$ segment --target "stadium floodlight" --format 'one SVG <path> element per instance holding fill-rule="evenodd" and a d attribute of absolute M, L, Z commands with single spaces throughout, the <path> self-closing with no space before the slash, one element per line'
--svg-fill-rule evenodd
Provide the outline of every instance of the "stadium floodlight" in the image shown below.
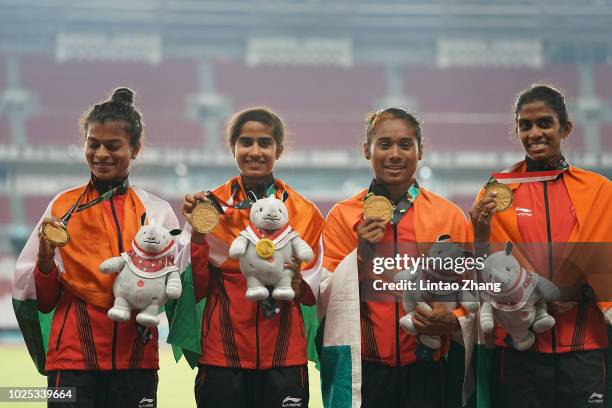
<path fill-rule="evenodd" d="M 350 67 L 353 63 L 353 49 L 352 40 L 347 38 L 308 38 L 302 39 L 287 37 L 252 37 L 247 40 L 246 61 L 246 66 L 270 65 L 293 66 L 333 66 Z"/>
<path fill-rule="evenodd" d="M 85 61 L 137 62 L 144 62 L 154 65 L 160 64 L 162 57 L 162 41 L 159 34 L 129 34 L 77 33 L 59 33 L 56 38 L 55 58 L 57 62 L 62 63 L 70 60 Z"/>
<path fill-rule="evenodd" d="M 538 68 L 542 66 L 544 61 L 542 41 L 535 39 L 493 39 L 489 40 L 481 39 L 455 39 L 443 38 L 437 40 L 437 52 L 436 57 L 437 65 L 443 68 L 457 66 L 476 67 L 480 66 L 495 67 L 531 67 Z"/>

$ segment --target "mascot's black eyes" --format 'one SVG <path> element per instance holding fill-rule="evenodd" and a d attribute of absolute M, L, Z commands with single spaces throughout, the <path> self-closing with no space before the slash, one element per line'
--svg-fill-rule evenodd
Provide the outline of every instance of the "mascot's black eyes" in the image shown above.
<path fill-rule="evenodd" d="M 505 269 L 507 270 L 505 271 L 509 271 L 512 269 L 508 266 L 507 265 Z"/>
<path fill-rule="evenodd" d="M 261 212 L 263 212 L 263 207 L 258 210 Z"/>
<path fill-rule="evenodd" d="M 278 209 L 279 213 L 282 213 L 282 209 L 278 208 L 280 209 Z"/>

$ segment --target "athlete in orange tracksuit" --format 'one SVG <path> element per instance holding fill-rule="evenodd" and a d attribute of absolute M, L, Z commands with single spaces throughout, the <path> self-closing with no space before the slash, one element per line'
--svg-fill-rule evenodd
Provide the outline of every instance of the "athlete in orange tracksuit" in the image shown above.
<path fill-rule="evenodd" d="M 301 196 L 281 180 L 272 178 L 272 170 L 283 149 L 283 126 L 276 114 L 264 108 L 253 108 L 237 113 L 231 121 L 228 130 L 230 144 L 241 174 L 212 191 L 210 197 L 201 193 L 186 197 L 183 209 L 186 214 L 191 212 L 196 199 L 210 199 L 228 207 L 213 232 L 205 235 L 191 231 L 190 255 L 196 300 L 206 297 L 206 307 L 202 317 L 201 354 L 195 388 L 197 405 L 201 407 L 259 407 L 282 406 L 306 407 L 309 401 L 307 359 L 307 343 L 301 304 L 313 305 L 318 291 L 319 270 L 322 254 L 320 249 L 323 218 L 314 204 Z M 245 298 L 246 280 L 241 273 L 238 261 L 229 258 L 228 251 L 232 242 L 249 223 L 250 198 L 263 198 L 272 194 L 285 201 L 289 214 L 289 224 L 312 248 L 315 255 L 313 260 L 302 267 L 295 261 L 285 266 L 294 271 L 292 286 L 296 293 L 295 301 L 279 301 L 271 308 Z"/>
<path fill-rule="evenodd" d="M 84 119 L 85 154 L 91 173 L 91 181 L 85 185 L 69 189 L 55 197 L 38 226 L 49 224 L 58 225 L 59 221 L 76 202 L 94 205 L 72 214 L 66 226 L 71 239 L 67 245 L 58 247 L 39 237 L 39 229 L 33 232 L 17 262 L 15 274 L 14 297 L 24 300 L 15 302 L 16 314 L 31 354 L 36 358 L 39 370 L 48 374 L 48 385 L 52 387 L 76 387 L 76 403 L 49 402 L 49 406 L 97 407 L 120 406 L 156 406 L 158 357 L 157 330 L 144 328 L 136 324 L 135 319 L 121 323 L 110 320 L 106 313 L 113 304 L 113 284 L 115 276 L 101 273 L 98 268 L 101 262 L 131 249 L 132 241 L 141 224 L 144 215 L 169 229 L 178 228 L 178 221 L 168 203 L 139 188 L 128 184 L 128 172 L 141 147 L 142 124 L 140 114 L 132 106 L 133 91 L 119 87 L 109 101 L 94 106 Z M 37 355 L 45 339 L 24 319 L 29 296 L 34 293 L 38 312 L 48 313 L 54 310 L 47 344 L 46 365 Z M 111 194 L 110 198 L 98 201 L 104 193 Z"/>
<path fill-rule="evenodd" d="M 509 241 L 517 244 L 517 257 L 523 265 L 551 280 L 563 290 L 567 302 L 549 303 L 549 310 L 557 322 L 551 330 L 536 335 L 536 342 L 531 350 L 520 352 L 511 347 L 503 330 L 496 328 L 495 343 L 498 348 L 498 395 L 497 406 L 570 407 L 601 406 L 606 398 L 606 351 L 609 342 L 603 312 L 610 309 L 611 276 L 609 243 L 612 230 L 609 213 L 612 202 L 612 186 L 605 177 L 568 165 L 561 153 L 562 142 L 569 136 L 572 128 L 562 94 L 549 86 L 535 85 L 522 92 L 516 100 L 516 133 L 526 153 L 526 159 L 503 173 L 492 175 L 500 180 L 515 181 L 508 185 L 513 192 L 513 203 L 507 211 L 494 213 L 495 201 L 481 191 L 470 213 L 475 229 L 475 240 L 482 249 Z"/>
<path fill-rule="evenodd" d="M 415 407 L 443 407 L 445 403 L 445 373 L 442 358 L 448 351 L 451 331 L 460 331 L 459 319 L 466 320 L 466 312 L 460 307 L 449 312 L 442 303 L 435 303 L 432 313 L 419 309 L 414 319 L 416 327 L 423 334 L 443 335 L 444 345 L 435 352 L 417 343 L 417 339 L 400 329 L 399 320 L 405 313 L 396 296 L 387 292 L 374 294 L 372 290 L 372 269 L 370 252 L 375 248 L 377 256 L 394 256 L 399 253 L 417 256 L 427 252 L 426 244 L 435 242 L 441 234 L 450 235 L 453 242 L 467 242 L 469 238 L 468 222 L 460 209 L 448 201 L 418 186 L 414 176 L 418 160 L 422 157 L 421 130 L 419 122 L 402 109 L 390 108 L 369 116 L 367 138 L 364 147 L 365 157 L 371 161 L 375 177 L 370 188 L 334 206 L 327 217 L 324 232 L 324 255 L 322 289 L 322 298 L 331 285 L 343 285 L 333 279 L 333 272 L 346 257 L 357 248 L 359 284 L 360 295 L 361 357 L 362 364 L 361 389 L 362 407 L 396 406 Z M 393 219 L 388 223 L 377 217 L 364 218 L 364 199 L 371 194 L 386 196 L 394 203 Z M 336 385 L 323 384 L 324 389 L 333 389 Z M 337 311 L 321 310 L 322 315 Z M 326 326 L 325 331 L 334 329 Z"/>

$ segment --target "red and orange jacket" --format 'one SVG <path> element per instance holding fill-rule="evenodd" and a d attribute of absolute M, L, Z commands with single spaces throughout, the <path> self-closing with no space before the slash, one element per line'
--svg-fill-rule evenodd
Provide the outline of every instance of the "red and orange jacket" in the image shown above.
<path fill-rule="evenodd" d="M 128 322 L 120 323 L 110 320 L 106 314 L 114 300 L 112 287 L 116 276 L 101 273 L 98 268 L 101 262 L 131 249 L 131 243 L 140 225 L 140 221 L 143 214 L 172 229 L 178 227 L 178 222 L 168 203 L 146 192 L 134 185 L 125 192 L 72 216 L 68 224 L 70 242 L 56 251 L 55 266 L 51 273 L 45 275 L 38 270 L 35 259 L 38 248 L 37 230 L 32 234 L 17 263 L 16 274 L 23 276 L 15 282 L 14 294 L 22 284 L 24 293 L 28 293 L 27 285 L 34 285 L 38 309 L 45 314 L 54 311 L 48 339 L 46 370 L 81 370 L 158 369 L 157 329 L 146 331 L 136 324 L 134 317 Z M 84 191 L 81 203 L 90 202 L 100 195 L 92 183 L 60 193 L 53 201 L 44 216 L 62 217 Z"/>
<path fill-rule="evenodd" d="M 549 279 L 563 289 L 576 288 L 587 283 L 595 292 L 599 308 L 594 303 L 580 302 L 576 307 L 555 317 L 556 323 L 553 329 L 536 335 L 535 350 L 546 353 L 561 353 L 570 351 L 608 348 L 607 332 L 602 312 L 612 307 L 612 265 L 610 241 L 612 230 L 610 211 L 612 204 L 612 184 L 601 175 L 570 166 L 558 178 L 549 181 L 507 185 L 513 190 L 513 203 L 509 209 L 495 214 L 492 219 L 490 240 L 494 248 L 508 241 L 516 243 L 514 254 L 523 266 Z M 509 347 L 505 340 L 507 334 L 498 326 L 495 336 L 495 344 L 501 347 Z M 527 162 L 521 162 L 509 170 L 514 173 L 528 173 Z M 485 190 L 480 190 L 477 201 L 483 196 Z M 570 300 L 581 300 L 579 296 Z"/>
<path fill-rule="evenodd" d="M 228 251 L 232 242 L 249 224 L 249 210 L 233 209 L 220 216 L 220 223 L 211 234 L 207 234 L 205 243 L 200 245 L 192 243 L 190 249 L 196 301 L 206 297 L 206 306 L 202 317 L 201 354 L 198 364 L 237 368 L 258 369 L 303 365 L 307 363 L 307 348 L 305 328 L 299 301 L 278 301 L 280 312 L 268 318 L 259 303 L 245 299 L 246 281 L 240 270 L 238 261 L 229 258 Z M 285 202 L 289 213 L 289 224 L 314 251 L 314 259 L 302 267 L 302 277 L 308 285 L 307 293 L 302 301 L 308 304 L 314 303 L 317 294 L 322 253 L 321 235 L 324 221 L 317 207 L 280 180 L 275 179 L 276 198 L 281 198 L 285 192 L 288 198 Z M 230 204 L 241 202 L 247 198 L 240 177 L 235 177 L 212 192 L 218 199 Z"/>
<path fill-rule="evenodd" d="M 420 193 L 397 225 L 391 223 L 387 224 L 383 241 L 377 246 L 396 247 L 403 253 L 414 255 L 426 254 L 429 245 L 437 241 L 439 235 L 448 234 L 453 242 L 469 242 L 469 225 L 465 216 L 459 208 L 450 202 L 420 187 Z M 376 362 L 391 366 L 402 366 L 410 364 L 417 360 L 416 350 L 418 345 L 415 338 L 399 328 L 399 320 L 405 313 L 401 304 L 389 295 L 389 299 L 361 300 L 361 355 L 363 360 Z M 333 207 L 327 217 L 323 235 L 324 239 L 324 250 L 323 272 L 328 280 L 340 262 L 357 247 L 357 227 L 364 219 L 364 199 L 368 191 L 364 190 L 351 198 L 340 202 Z M 451 336 L 447 336 L 441 348 L 432 356 L 436 361 L 446 354 Z M 462 307 L 452 311 L 459 318 L 465 317 L 467 313 Z M 410 245 L 401 244 L 417 243 L 418 254 L 411 253 Z M 394 256 L 390 253 L 383 256 Z"/>

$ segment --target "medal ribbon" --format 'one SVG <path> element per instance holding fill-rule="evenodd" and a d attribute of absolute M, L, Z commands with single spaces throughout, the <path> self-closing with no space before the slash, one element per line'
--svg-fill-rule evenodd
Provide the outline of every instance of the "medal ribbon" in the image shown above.
<path fill-rule="evenodd" d="M 563 157 L 557 165 L 556 169 L 541 171 L 515 172 L 514 170 L 520 167 L 523 162 L 516 163 L 516 164 L 501 172 L 492 174 L 487 184 L 494 182 L 497 182 L 503 184 L 518 184 L 536 182 L 541 182 L 554 180 L 567 169 L 569 169 L 569 165 Z"/>
<path fill-rule="evenodd" d="M 555 180 L 564 170 L 549 170 L 551 171 L 530 172 L 492 173 L 489 183 L 497 181 L 498 183 L 505 184 L 519 184 L 535 182 L 539 182 Z"/>
<path fill-rule="evenodd" d="M 273 241 L 289 228 L 290 228 L 290 225 L 288 224 L 278 230 L 273 231 L 270 233 L 267 231 L 258 228 L 254 225 L 251 223 L 249 223 L 249 226 L 257 238 L 261 239 L 266 238 L 267 238 Z"/>
<path fill-rule="evenodd" d="M 78 205 L 87 190 L 86 187 L 76 201 L 65 214 L 61 217 L 60 221 L 65 227 L 73 214 L 73 213 L 82 211 L 104 201 L 109 200 L 115 195 L 127 191 L 129 184 L 127 176 L 123 183 L 104 193 L 97 198 L 87 203 L 80 205 Z"/>
<path fill-rule="evenodd" d="M 236 204 L 226 202 L 218 197 L 211 191 L 207 191 L 208 195 L 211 199 L 211 202 L 215 207 L 219 213 L 224 215 L 231 213 L 233 209 L 250 209 L 257 198 L 253 195 L 252 197 L 248 197 L 244 200 L 241 201 Z M 269 197 L 271 195 L 276 196 L 276 186 L 274 183 L 267 188 L 265 193 L 265 197 Z M 232 195 L 229 201 L 233 202 L 233 199 L 240 188 L 239 184 L 235 184 L 232 188 Z M 282 200 L 286 199 L 287 193 L 283 192 Z"/>
<path fill-rule="evenodd" d="M 393 210 L 391 222 L 393 224 L 397 224 L 401 219 L 406 212 L 412 205 L 420 193 L 420 188 L 416 180 L 414 182 L 408 189 L 404 195 L 397 204 L 393 205 Z M 364 198 L 364 202 L 368 198 L 374 195 L 378 195 L 373 191 L 369 191 Z"/>

